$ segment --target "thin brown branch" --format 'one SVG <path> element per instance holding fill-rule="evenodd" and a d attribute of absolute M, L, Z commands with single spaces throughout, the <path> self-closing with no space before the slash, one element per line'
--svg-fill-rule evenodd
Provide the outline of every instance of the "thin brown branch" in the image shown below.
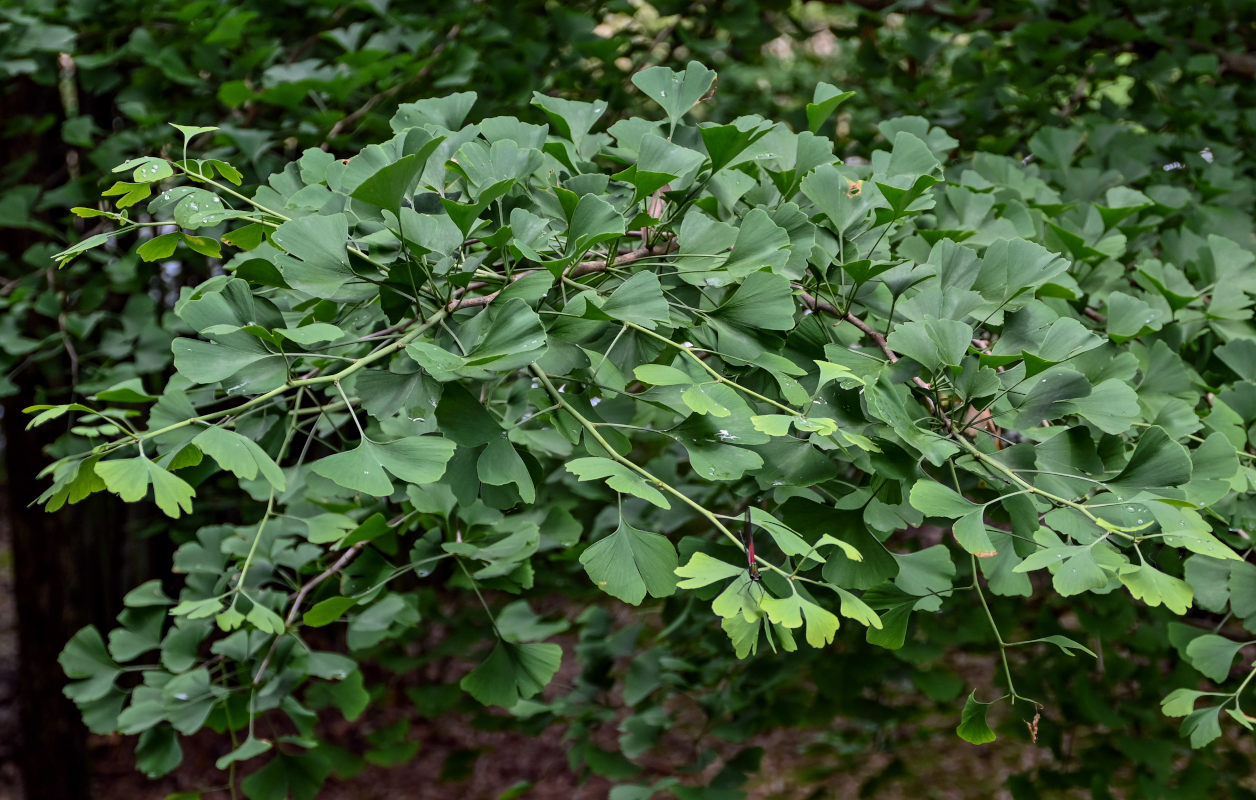
<path fill-rule="evenodd" d="M 847 313 L 845 319 L 872 339 L 887 357 L 890 363 L 895 363 L 899 360 L 899 356 L 888 346 L 886 337 L 858 317 L 851 313 Z"/>
<path fill-rule="evenodd" d="M 602 271 L 614 265 L 626 264 L 647 258 L 667 254 L 676 246 L 672 239 L 664 243 L 631 251 L 611 257 L 580 262 L 570 272 L 569 277 L 576 278 L 584 275 Z"/>
<path fill-rule="evenodd" d="M 675 245 L 674 241 L 670 240 L 664 243 L 650 247 L 641 248 L 613 256 L 579 262 L 571 270 L 569 274 L 572 278 L 604 271 L 613 266 L 628 264 L 650 257 L 663 255 L 671 251 Z M 501 290 L 473 297 L 466 297 L 469 292 L 492 285 L 486 282 L 474 282 L 458 292 L 456 297 L 446 307 L 449 314 L 461 309 L 487 306 L 500 294 Z M 514 274 L 507 280 L 508 285 L 541 270 L 526 270 Z"/>
<path fill-rule="evenodd" d="M 362 551 L 369 542 L 362 541 L 353 545 L 340 556 L 338 560 L 321 573 L 305 583 L 298 591 L 294 597 L 293 602 L 285 621 L 285 628 L 293 625 L 304 601 L 308 595 L 324 581 L 340 572 L 352 562 Z M 276 650 L 281 637 L 277 635 L 255 674 L 253 682 L 254 687 L 259 684 Z"/>
<path fill-rule="evenodd" d="M 340 120 L 329 131 L 324 142 L 324 148 L 339 134 L 368 113 L 380 102 L 391 97 L 410 85 L 423 81 L 431 74 L 437 60 L 443 52 L 461 33 L 461 25 L 455 24 L 450 29 L 443 40 L 433 48 L 425 65 L 411 78 L 400 82 L 372 96 L 363 105 Z"/>

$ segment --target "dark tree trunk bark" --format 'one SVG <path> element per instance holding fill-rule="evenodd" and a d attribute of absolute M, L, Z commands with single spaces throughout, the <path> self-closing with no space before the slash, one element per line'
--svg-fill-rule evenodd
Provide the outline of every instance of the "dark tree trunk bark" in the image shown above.
<path fill-rule="evenodd" d="M 19 624 L 18 692 L 21 733 L 18 751 L 26 796 L 30 800 L 88 800 L 90 772 L 86 743 L 87 733 L 76 707 L 61 693 L 66 681 L 56 659 L 66 640 L 85 624 L 108 624 L 120 596 L 115 559 L 121 532 L 120 504 L 98 495 L 52 515 L 28 505 L 43 489 L 35 477 L 42 463 L 40 438 L 24 430 L 21 396 L 5 404 L 4 424 L 8 522 L 13 536 L 14 578 Z"/>
<path fill-rule="evenodd" d="M 71 370 L 65 355 L 31 363 L 12 374 L 19 391 L 4 400 L 2 427 L 5 486 L 4 522 L 12 536 L 18 633 L 17 694 L 21 727 L 17 750 L 28 800 L 88 800 L 90 775 L 86 730 L 76 707 L 61 693 L 66 680 L 56 660 L 67 639 L 85 624 L 109 625 L 117 611 L 128 576 L 120 568 L 126 508 L 110 496 L 96 496 L 52 515 L 30 505 L 48 483 L 36 476 L 49 460 L 43 449 L 59 431 L 40 429 L 25 431 L 28 416 L 21 409 L 50 396 L 55 403 L 71 400 Z M 33 184 L 46 188 L 65 181 L 66 149 L 53 126 L 48 134 L 25 132 L 0 140 L 0 166 L 28 163 L 30 167 L 21 175 L 0 175 L 6 183 Z M 0 90 L 0 119 L 64 117 L 57 88 L 19 79 Z M 28 276 L 32 269 L 22 261 L 26 249 L 46 238 L 33 230 L 8 228 L 0 239 L 0 271 L 5 282 Z M 47 335 L 47 319 L 32 315 L 26 322 L 26 335 L 36 339 Z"/>

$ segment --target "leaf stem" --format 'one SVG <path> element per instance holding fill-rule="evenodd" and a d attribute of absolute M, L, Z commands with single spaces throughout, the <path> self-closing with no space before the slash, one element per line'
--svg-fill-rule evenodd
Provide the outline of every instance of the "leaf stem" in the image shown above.
<path fill-rule="evenodd" d="M 973 587 L 976 591 L 999 648 L 1002 665 L 1011 698 L 1013 703 L 1020 699 L 1038 706 L 1038 702 L 1021 695 L 1016 691 L 1007 655 L 1008 643 L 1004 641 L 980 584 L 980 574 L 976 556 L 970 554 L 971 566 L 973 574 Z"/>
<path fill-rule="evenodd" d="M 668 344 L 684 353 L 713 378 L 717 382 L 727 385 L 748 396 L 766 403 L 793 416 L 805 418 L 805 413 L 780 403 L 745 387 L 735 381 L 728 378 L 704 362 L 691 348 L 678 343 L 671 339 L 632 322 L 624 322 L 626 326 Z"/>
<path fill-rule="evenodd" d="M 1015 471 L 983 452 L 960 436 L 952 436 L 953 440 L 981 462 L 1001 473 L 1013 483 L 1056 504 L 1077 510 L 1101 528 L 1133 542 L 1138 541 L 1140 537 L 1135 536 L 1126 529 L 1098 517 L 1084 504 L 1068 500 L 1039 488 L 1021 478 Z"/>
<path fill-rule="evenodd" d="M 301 379 L 290 379 L 282 385 L 234 407 L 189 418 L 136 436 L 129 440 L 101 446 L 100 453 L 104 454 L 123 446 L 138 443 L 193 424 L 202 423 L 234 415 L 284 394 L 290 389 L 331 383 L 335 384 L 369 365 L 402 349 L 418 338 L 429 328 L 445 318 L 448 312 L 440 309 L 423 323 L 396 340 L 385 344 L 349 364 L 338 372 Z"/>
<path fill-rule="evenodd" d="M 740 537 L 729 530 L 716 515 L 672 486 L 630 460 L 620 455 L 598 431 L 596 425 L 585 417 L 564 398 L 553 385 L 548 374 L 534 364 L 530 369 L 545 386 L 554 401 L 576 419 L 613 460 L 637 473 L 650 483 L 664 490 L 690 507 L 740 548 L 745 549 Z M 785 572 L 761 559 L 757 559 L 769 568 L 788 577 Z"/>

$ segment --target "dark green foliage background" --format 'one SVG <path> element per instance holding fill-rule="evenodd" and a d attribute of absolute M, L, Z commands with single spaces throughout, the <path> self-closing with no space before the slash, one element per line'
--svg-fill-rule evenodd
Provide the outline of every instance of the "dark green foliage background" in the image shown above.
<path fill-rule="evenodd" d="M 694 111 L 695 119 L 725 121 L 754 112 L 806 129 L 805 107 L 820 79 L 856 93 L 823 128 L 856 179 L 870 175 L 860 163 L 895 143 L 881 120 L 916 113 L 946 131 L 920 130 L 954 184 L 976 151 L 1026 160 L 1043 187 L 1024 185 L 1013 163 L 979 155 L 975 171 L 1058 225 L 1030 236 L 1072 260 L 1080 294 L 1050 300 L 1139 360 L 1126 376 L 1144 401 L 1135 420 L 1163 426 L 1195 453 L 1212 433 L 1250 453 L 1251 327 L 1252 167 L 1246 153 L 1254 125 L 1251 2 L 1195 4 L 1187 18 L 1156 3 L 928 5 L 908 11 L 878 4 L 530 4 L 443 3 L 436 10 L 375 4 L 82 3 L 0 9 L 0 74 L 5 77 L 0 259 L 7 466 L 23 618 L 27 643 L 56 634 L 55 649 L 86 621 L 112 628 L 107 609 L 144 578 L 163 578 L 172 597 L 182 588 L 167 577 L 169 551 L 210 522 L 254 528 L 261 508 L 228 478 L 200 475 L 195 513 L 172 523 L 106 503 L 93 507 L 106 526 L 68 558 L 64 552 L 87 529 L 71 508 L 31 523 L 33 452 L 42 448 L 52 458 L 83 452 L 98 441 L 69 414 L 28 434 L 21 408 L 82 399 L 137 377 L 153 392 L 171 375 L 171 337 L 192 333 L 172 312 L 181 289 L 212 277 L 211 263 L 181 249 L 176 273 L 140 259 L 127 240 L 54 271 L 50 255 L 103 228 L 68 214 L 69 206 L 94 205 L 117 162 L 154 152 L 181 158 L 181 141 L 165 123 L 218 126 L 189 152 L 233 163 L 249 187 L 314 146 L 345 158 L 391 135 L 388 121 L 399 103 L 462 90 L 478 93 L 473 119 L 512 114 L 542 124 L 532 91 L 603 102 L 612 117 L 659 116 L 627 79 L 638 68 L 700 60 L 720 72 L 718 92 Z M 542 718 L 568 723 L 579 742 L 572 765 L 626 783 L 680 779 L 682 797 L 735 796 L 753 748 L 704 791 L 685 772 L 640 775 L 621 753 L 602 753 L 583 737 L 619 721 L 609 698 L 615 685 L 662 686 L 621 725 L 623 754 L 648 753 L 676 694 L 695 695 L 708 718 L 711 758 L 723 744 L 784 727 L 850 726 L 820 741 L 836 770 L 892 732 L 958 719 L 967 689 L 988 700 L 1002 692 L 995 685 L 965 686 L 955 658 L 970 653 L 997 665 L 1000 651 L 973 593 L 960 592 L 894 652 L 867 645 L 849 620 L 826 649 L 738 660 L 703 604 L 680 594 L 638 625 L 625 628 L 612 600 L 594 590 L 573 554 L 537 570 L 535 593 L 587 610 L 563 626 L 523 628 L 540 639 L 566 628 L 580 675 Z M 1240 721 L 1222 716 L 1229 737 L 1195 752 L 1158 708 L 1170 689 L 1205 687 L 1200 671 L 1232 693 L 1247 672 L 1227 682 L 1230 662 L 1190 641 L 1212 630 L 1238 643 L 1246 639 L 1246 572 L 1206 566 L 1201 559 L 1189 618 L 1131 602 L 1126 590 L 1066 597 L 1041 580 L 1033 598 L 989 597 L 1006 641 L 1065 633 L 1100 653 L 1100 665 L 1041 644 L 1007 650 L 1018 692 L 1043 703 L 1038 745 L 1059 753 L 1060 774 L 1042 767 L 1010 780 L 1017 796 L 1039 796 L 1045 786 L 1074 786 L 1095 796 L 1245 796 Z M 419 617 L 450 613 L 450 634 L 427 659 L 483 646 L 483 615 L 472 593 L 413 591 Z M 68 563 L 123 563 L 117 586 L 103 581 L 97 598 L 55 613 L 34 603 Z M 997 217 L 972 218 L 950 200 L 888 236 L 882 257 L 923 257 L 935 240 L 915 228 L 981 231 Z M 1252 515 L 1238 462 L 1234 496 L 1212 507 L 1207 527 L 1243 554 Z M 50 775 L 27 709 L 28 790 L 34 796 L 82 796 L 70 770 Z M 856 297 L 818 284 L 806 287 L 885 332 L 891 308 L 875 291 Z M 357 656 L 379 670 L 413 671 L 404 643 L 425 637 L 422 623 Z M 141 766 L 155 773 L 174 767 L 175 737 L 161 725 L 141 738 Z M 1155 326 L 1113 330 L 1112 291 L 1122 292 L 1155 313 Z M 312 699 L 355 715 L 370 688 L 346 680 Z M 133 595 L 122 625 L 150 631 L 166 614 Z M 414 714 L 471 704 L 452 684 L 426 693 Z M 1136 269 L 1152 257 L 1187 267 L 1184 284 Z M 903 495 L 888 499 L 881 521 L 898 514 L 904 528 L 923 519 Z M 1027 741 L 1025 704 L 1017 704 L 998 732 Z M 1006 490 L 973 476 L 961 488 L 983 502 Z M 1108 190 L 1134 185 L 1156 203 L 1116 203 Z M 1166 574 L 1183 576 L 1182 553 L 1166 547 L 1157 562 Z M 1138 437 L 1100 456 L 1111 478 Z M 404 760 L 406 746 L 381 740 L 370 759 Z M 918 476 L 910 449 L 895 464 L 906 491 Z M 906 552 L 935 543 L 926 531 L 894 540 Z M 929 372 L 947 371 L 906 344 L 900 352 Z M 273 762 L 272 776 L 301 772 L 296 755 Z M 74 763 L 73 740 L 59 732 L 49 744 Z M 654 632 L 674 622 L 684 632 L 652 645 Z M 350 775 L 360 755 L 344 754 L 335 768 Z M 850 429 L 860 414 L 841 408 L 837 422 Z M 249 796 L 283 796 L 254 781 Z M 1239 244 L 1203 248 L 1211 234 Z M 759 550 L 779 556 L 761 531 Z M 493 594 L 496 613 L 513 598 Z"/>

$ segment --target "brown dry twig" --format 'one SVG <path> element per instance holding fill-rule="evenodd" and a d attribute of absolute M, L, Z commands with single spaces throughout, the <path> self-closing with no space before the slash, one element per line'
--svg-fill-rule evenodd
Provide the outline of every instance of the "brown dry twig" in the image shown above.
<path fill-rule="evenodd" d="M 668 254 L 675 246 L 675 242 L 670 240 L 661 244 L 629 251 L 614 256 L 578 262 L 568 274 L 573 278 L 603 271 L 615 265 L 627 264 L 650 257 Z M 487 306 L 500 294 L 500 289 L 488 294 L 471 297 L 466 297 L 469 292 L 491 285 L 485 282 L 473 282 L 459 292 L 446 308 L 449 314 L 461 309 Z M 527 270 L 513 274 L 506 283 L 512 283 L 541 270 Z"/>

